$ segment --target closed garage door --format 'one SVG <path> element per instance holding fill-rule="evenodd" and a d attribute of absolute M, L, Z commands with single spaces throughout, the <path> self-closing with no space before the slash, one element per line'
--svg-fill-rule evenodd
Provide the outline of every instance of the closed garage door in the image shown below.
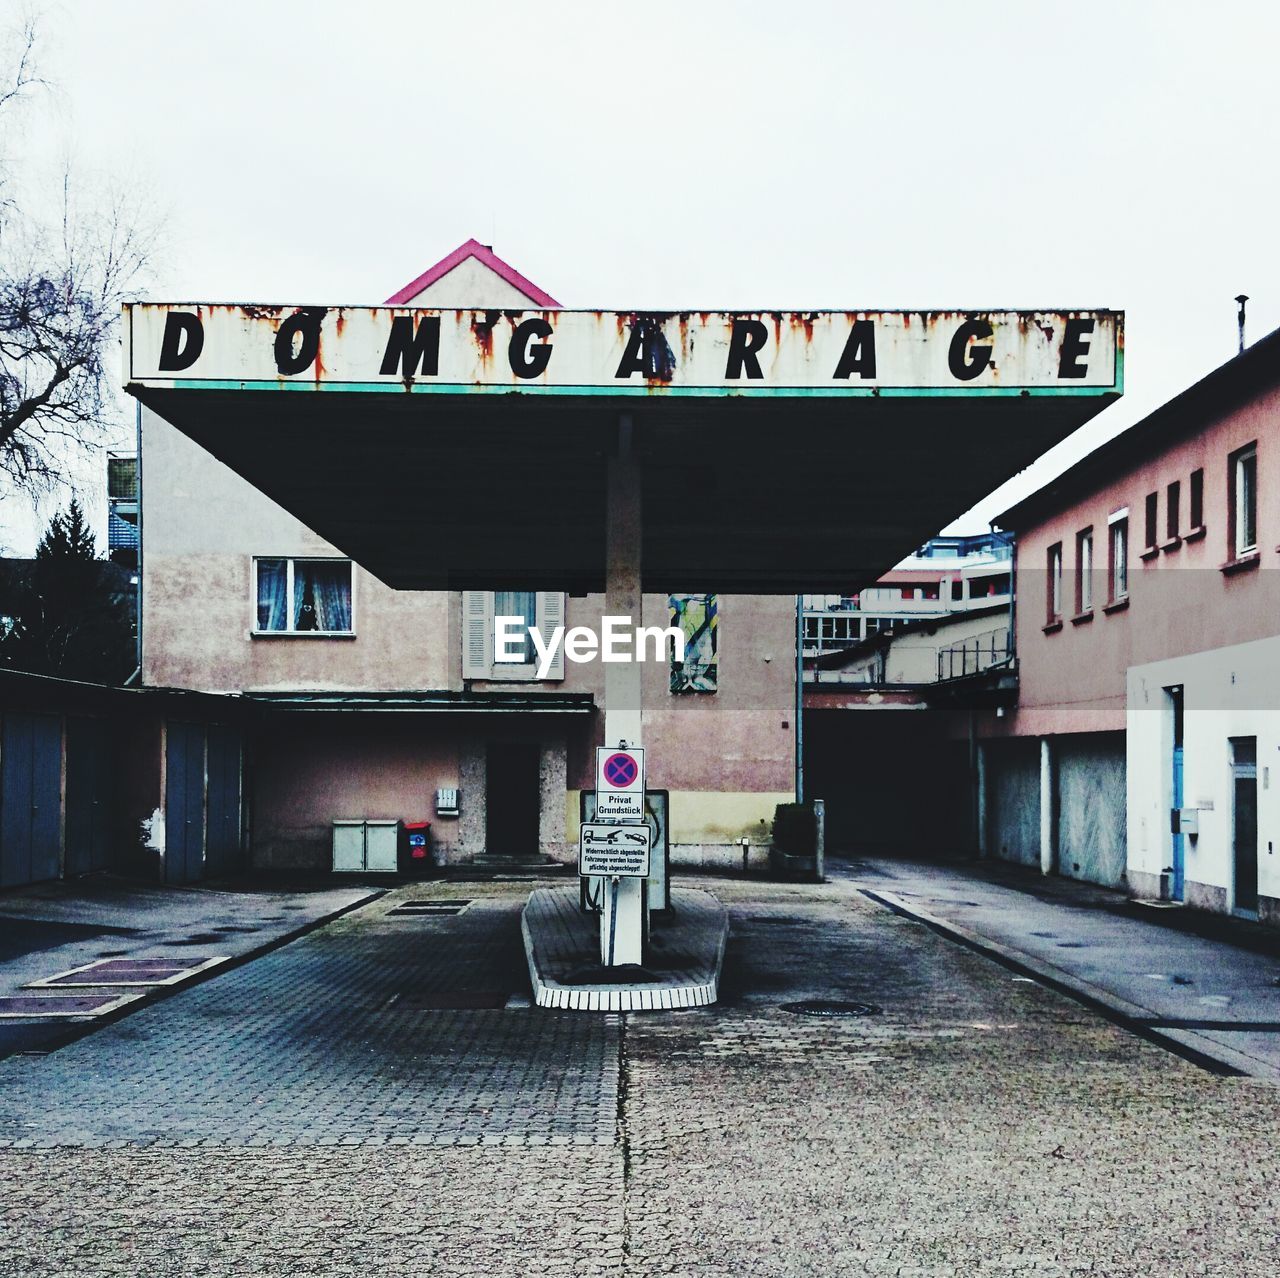
<path fill-rule="evenodd" d="M 167 728 L 166 763 L 165 848 L 165 881 L 169 883 L 190 883 L 201 879 L 204 870 L 205 826 L 205 735 L 203 725 L 169 721 Z"/>
<path fill-rule="evenodd" d="M 60 870 L 62 746 L 62 726 L 59 716 L 12 713 L 5 715 L 0 740 L 0 886 L 8 887 L 57 878 Z"/>
<path fill-rule="evenodd" d="M 207 839 L 206 876 L 228 875 L 241 867 L 242 791 L 242 744 L 238 730 L 218 725 L 210 725 L 207 736 Z"/>
<path fill-rule="evenodd" d="M 67 778 L 66 822 L 66 873 L 68 877 L 107 869 L 111 861 L 111 803 L 113 794 L 111 745 L 108 724 L 105 720 L 73 717 L 67 720 L 66 760 Z"/>

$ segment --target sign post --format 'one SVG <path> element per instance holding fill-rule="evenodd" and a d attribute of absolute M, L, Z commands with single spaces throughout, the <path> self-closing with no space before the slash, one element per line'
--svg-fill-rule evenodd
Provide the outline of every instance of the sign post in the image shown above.
<path fill-rule="evenodd" d="M 644 823 L 644 774 L 642 741 L 642 664 L 633 661 L 605 663 L 605 746 L 597 756 L 597 820 Z M 606 521 L 606 614 L 640 618 L 642 614 L 641 571 L 642 530 L 641 469 L 633 447 L 633 423 L 630 413 L 618 418 L 616 449 L 607 466 Z M 605 893 L 601 915 L 601 962 L 607 966 L 641 964 L 647 924 L 647 891 L 644 877 L 613 876 L 609 891 Z"/>

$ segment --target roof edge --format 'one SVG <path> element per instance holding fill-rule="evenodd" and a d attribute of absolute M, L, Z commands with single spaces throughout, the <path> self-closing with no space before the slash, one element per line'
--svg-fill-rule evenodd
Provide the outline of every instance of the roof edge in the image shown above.
<path fill-rule="evenodd" d="M 1252 393 L 1280 383 L 1280 327 L 1219 366 L 1134 423 L 1100 445 L 1058 475 L 993 518 L 991 525 L 1009 531 L 1022 531 L 1039 517 L 1076 499 L 1085 489 L 1094 471 L 1123 460 L 1156 437 L 1165 436 L 1168 444 L 1206 424 L 1205 418 L 1219 409 L 1231 407 Z"/>

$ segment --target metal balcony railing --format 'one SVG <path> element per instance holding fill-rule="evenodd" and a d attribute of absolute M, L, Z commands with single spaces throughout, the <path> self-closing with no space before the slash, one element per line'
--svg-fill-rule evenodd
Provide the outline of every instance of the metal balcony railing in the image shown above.
<path fill-rule="evenodd" d="M 955 642 L 940 649 L 937 655 L 937 681 L 942 682 L 974 675 L 1009 662 L 1012 657 L 1011 633 L 1008 627 L 1002 627 Z"/>

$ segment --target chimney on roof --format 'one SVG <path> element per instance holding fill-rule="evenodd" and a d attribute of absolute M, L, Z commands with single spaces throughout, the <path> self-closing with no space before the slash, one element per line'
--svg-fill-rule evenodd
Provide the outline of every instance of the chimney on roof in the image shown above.
<path fill-rule="evenodd" d="M 1238 317 L 1239 353 L 1243 353 L 1245 349 L 1246 304 L 1249 299 L 1248 295 L 1240 294 L 1235 299 L 1238 304 Z"/>

